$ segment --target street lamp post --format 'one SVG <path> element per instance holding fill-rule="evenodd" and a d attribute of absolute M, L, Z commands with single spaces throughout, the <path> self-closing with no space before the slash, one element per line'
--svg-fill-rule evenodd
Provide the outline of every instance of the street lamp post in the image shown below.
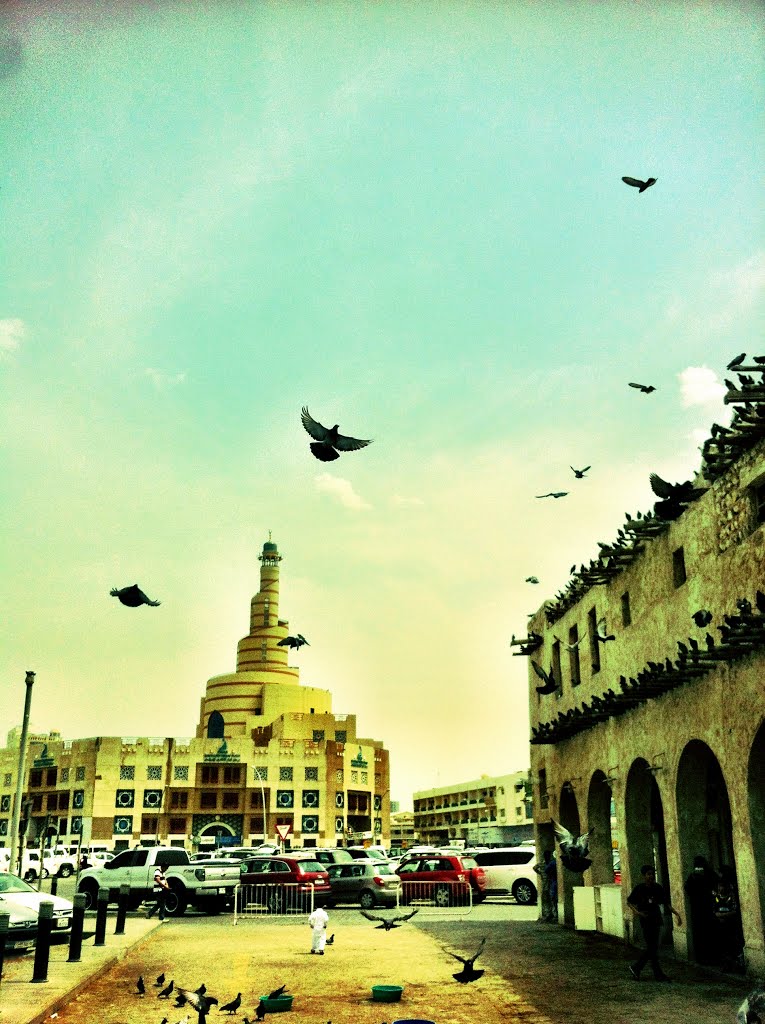
<path fill-rule="evenodd" d="M 27 670 L 25 681 L 26 689 L 24 711 L 20 744 L 17 779 L 11 823 L 10 846 L 10 862 L 11 868 L 16 867 L 16 859 L 19 853 L 19 833 L 24 777 L 26 765 L 26 752 L 32 693 L 35 676 L 35 672 Z"/>

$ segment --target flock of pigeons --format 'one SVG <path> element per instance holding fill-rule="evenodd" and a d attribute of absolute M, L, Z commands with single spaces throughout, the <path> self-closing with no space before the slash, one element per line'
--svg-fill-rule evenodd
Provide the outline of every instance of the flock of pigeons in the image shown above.
<path fill-rule="evenodd" d="M 187 1006 L 197 1013 L 197 1024 L 205 1024 L 205 1020 L 211 1008 L 217 1005 L 219 1012 L 225 1012 L 232 1016 L 240 1009 L 242 1002 L 242 992 L 238 993 L 231 1001 L 221 1005 L 216 997 L 208 995 L 206 985 L 202 984 L 196 990 L 188 990 L 175 985 L 174 979 L 165 984 L 166 977 L 164 972 L 158 975 L 154 984 L 154 988 L 160 988 L 156 998 L 168 1000 L 174 998 L 174 1006 L 180 1008 Z M 274 1000 L 286 994 L 286 984 L 274 990 L 267 996 L 261 998 L 254 1012 L 256 1021 L 264 1020 L 266 1013 L 266 1000 Z M 146 995 L 146 986 L 142 974 L 136 982 L 136 995 L 142 998 Z M 189 1024 L 191 1016 L 187 1015 L 176 1024 Z M 242 1024 L 254 1024 L 244 1016 Z M 164 1017 L 160 1024 L 169 1024 L 168 1018 Z"/>

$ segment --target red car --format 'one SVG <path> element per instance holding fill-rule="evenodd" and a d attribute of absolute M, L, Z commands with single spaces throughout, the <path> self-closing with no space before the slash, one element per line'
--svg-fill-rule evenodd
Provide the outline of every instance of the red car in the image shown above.
<path fill-rule="evenodd" d="M 289 911 L 303 912 L 309 908 L 329 901 L 332 891 L 328 873 L 324 865 L 309 856 L 262 856 L 242 861 L 240 884 L 238 892 L 238 907 L 240 911 L 266 907 L 274 913 Z"/>
<path fill-rule="evenodd" d="M 469 901 L 476 903 L 483 902 L 486 883 L 485 872 L 472 857 L 453 854 L 427 853 L 412 857 L 400 865 L 397 871 L 402 883 L 400 902 L 404 904 L 420 899 L 431 900 L 436 906 L 445 907 L 463 904 Z"/>

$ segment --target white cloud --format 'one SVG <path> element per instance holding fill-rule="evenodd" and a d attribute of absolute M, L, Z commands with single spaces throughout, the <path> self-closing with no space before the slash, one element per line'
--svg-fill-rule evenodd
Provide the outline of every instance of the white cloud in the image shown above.
<path fill-rule="evenodd" d="M 425 503 L 420 497 L 409 497 L 398 495 L 393 495 L 390 500 L 393 505 L 400 507 L 421 507 L 425 505 Z"/>
<path fill-rule="evenodd" d="M 26 326 L 23 320 L 16 318 L 0 319 L 0 359 L 10 356 L 14 352 L 18 349 L 26 334 Z"/>
<path fill-rule="evenodd" d="M 329 473 L 323 473 L 315 476 L 315 483 L 318 490 L 333 497 L 346 508 L 354 510 L 365 510 L 372 507 L 356 493 L 348 480 L 334 476 Z"/>
<path fill-rule="evenodd" d="M 186 377 L 185 371 L 169 372 L 147 367 L 144 372 L 151 380 L 155 387 L 159 390 L 164 390 L 182 383 Z"/>
<path fill-rule="evenodd" d="M 682 404 L 687 408 L 693 406 L 708 406 L 712 405 L 724 408 L 723 400 L 727 390 L 715 371 L 705 366 L 697 367 L 691 366 L 684 369 L 678 376 L 680 384 Z"/>

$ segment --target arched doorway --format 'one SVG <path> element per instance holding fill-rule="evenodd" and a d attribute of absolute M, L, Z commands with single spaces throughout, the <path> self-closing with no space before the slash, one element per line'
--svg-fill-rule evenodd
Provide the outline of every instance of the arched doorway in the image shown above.
<path fill-rule="evenodd" d="M 761 927 L 765 927 L 765 720 L 760 726 L 755 736 L 750 752 L 748 768 L 748 801 L 751 837 L 755 867 L 755 876 L 758 881 L 758 891 Z"/>
<path fill-rule="evenodd" d="M 656 879 L 664 888 L 671 903 L 673 902 L 667 860 L 663 805 L 655 773 L 663 769 L 652 768 L 644 758 L 636 758 L 630 767 L 627 778 L 625 796 L 625 844 L 628 861 L 630 882 L 633 887 L 641 880 L 641 866 L 652 865 L 656 873 Z M 670 943 L 671 926 L 665 930 L 663 944 Z M 630 921 L 631 932 L 634 936 L 635 923 Z"/>
<path fill-rule="evenodd" d="M 588 841 L 589 855 L 592 860 L 591 875 L 593 885 L 609 884 L 614 882 L 612 832 L 611 827 L 612 805 L 612 790 L 605 773 L 598 769 L 591 778 L 588 794 L 587 809 L 588 829 L 594 830 Z"/>
<path fill-rule="evenodd" d="M 219 711 L 215 710 L 209 715 L 207 730 L 207 738 L 224 738 L 224 720 L 222 715 Z"/>
<path fill-rule="evenodd" d="M 584 884 L 582 874 L 570 871 L 562 866 L 559 849 L 558 852 L 559 905 L 563 903 L 563 924 L 573 927 L 575 923 L 573 889 Z M 580 833 L 580 817 L 575 793 L 571 781 L 566 781 L 562 787 L 559 802 L 559 812 L 560 824 L 577 837 Z"/>

